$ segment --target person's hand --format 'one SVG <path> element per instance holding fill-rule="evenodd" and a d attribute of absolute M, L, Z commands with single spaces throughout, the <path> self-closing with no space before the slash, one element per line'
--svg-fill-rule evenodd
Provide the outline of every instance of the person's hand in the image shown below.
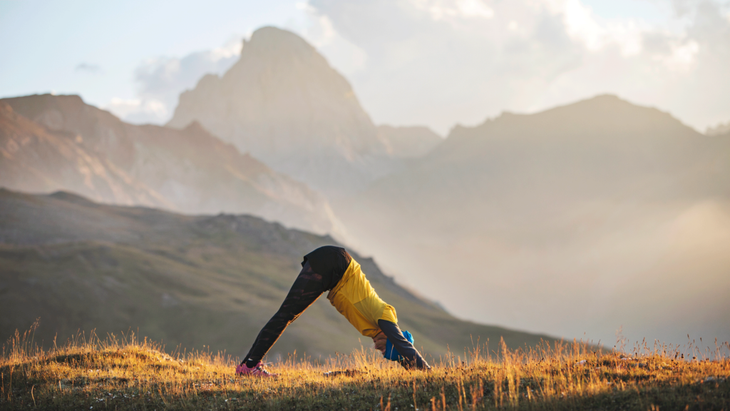
<path fill-rule="evenodd" d="M 386 345 L 387 338 L 382 331 L 374 337 L 372 338 L 375 345 L 374 348 L 379 351 L 384 355 L 385 355 Z"/>

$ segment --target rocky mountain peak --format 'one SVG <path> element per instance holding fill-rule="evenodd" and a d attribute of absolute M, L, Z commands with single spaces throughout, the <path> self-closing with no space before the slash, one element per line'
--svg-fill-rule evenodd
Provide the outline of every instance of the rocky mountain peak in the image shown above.
<path fill-rule="evenodd" d="M 284 58 L 315 59 L 322 63 L 327 64 L 325 59 L 316 51 L 316 49 L 299 36 L 289 31 L 270 26 L 257 29 L 252 35 L 250 40 L 245 42 L 244 47 L 246 48 L 245 53 L 253 52 L 255 51 L 269 54 L 274 58 Z"/>
<path fill-rule="evenodd" d="M 365 186 L 368 182 L 388 172 L 391 167 L 387 144 L 379 136 L 377 129 L 361 106 L 347 80 L 327 63 L 326 59 L 302 38 L 293 33 L 273 27 L 265 27 L 256 31 L 243 47 L 239 61 L 221 77 L 210 75 L 203 77 L 194 89 L 181 94 L 179 104 L 168 126 L 183 128 L 193 121 L 197 121 L 214 135 L 233 144 L 242 152 L 248 152 L 276 170 L 287 174 L 329 194 L 341 194 L 343 189 L 350 190 Z"/>

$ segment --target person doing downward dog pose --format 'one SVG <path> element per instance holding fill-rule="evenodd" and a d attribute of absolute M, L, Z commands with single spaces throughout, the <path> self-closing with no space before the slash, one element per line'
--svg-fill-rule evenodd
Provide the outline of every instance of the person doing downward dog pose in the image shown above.
<path fill-rule="evenodd" d="M 279 309 L 258 334 L 250 350 L 236 370 L 236 375 L 272 376 L 261 364 L 261 360 L 282 334 L 285 328 L 300 316 L 324 291 L 329 291 L 327 297 L 331 303 L 361 334 L 372 338 L 375 343 L 375 347 L 385 355 L 387 342 L 399 353 L 400 362 L 406 369 L 431 369 L 427 363 L 399 328 L 395 309 L 380 298 L 367 280 L 359 265 L 344 248 L 332 246 L 323 246 L 304 256 L 301 271 Z"/>

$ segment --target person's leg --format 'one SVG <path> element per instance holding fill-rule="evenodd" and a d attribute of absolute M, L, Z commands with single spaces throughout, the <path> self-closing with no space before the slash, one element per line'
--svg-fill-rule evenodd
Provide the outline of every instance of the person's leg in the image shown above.
<path fill-rule="evenodd" d="M 430 367 L 413 345 L 405 338 L 397 324 L 386 320 L 378 320 L 378 325 L 388 339 L 400 355 L 406 358 L 401 363 L 404 367 L 408 369 L 414 368 L 419 369 L 430 369 Z"/>
<path fill-rule="evenodd" d="M 306 262 L 278 311 L 261 330 L 249 352 L 241 363 L 249 367 L 256 366 L 278 339 L 288 325 L 298 318 L 301 313 L 313 303 L 324 292 L 323 277 L 319 274 L 314 272 L 308 262 Z"/>

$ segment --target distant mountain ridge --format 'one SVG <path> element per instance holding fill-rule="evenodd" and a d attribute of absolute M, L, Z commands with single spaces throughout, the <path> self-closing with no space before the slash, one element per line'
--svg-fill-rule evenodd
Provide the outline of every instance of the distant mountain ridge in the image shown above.
<path fill-rule="evenodd" d="M 426 154 L 432 149 L 443 142 L 443 138 L 425 126 L 414 126 L 406 127 L 402 126 L 396 127 L 388 125 L 378 125 L 378 133 L 388 146 L 389 153 L 394 157 L 403 158 L 415 158 L 420 157 Z"/>
<path fill-rule="evenodd" d="M 108 112 L 86 104 L 77 96 L 34 95 L 0 100 L 3 107 L 3 122 L 0 131 L 1 145 L 14 152 L 1 163 L 0 185 L 18 190 L 44 192 L 62 189 L 74 191 L 99 201 L 131 205 L 136 204 L 167 208 L 189 213 L 248 212 L 295 227 L 343 236 L 343 229 L 325 198 L 302 183 L 276 172 L 249 155 L 239 153 L 234 147 L 219 140 L 196 122 L 181 130 L 151 125 L 133 125 L 123 122 Z M 78 152 L 75 158 L 64 152 Z"/>
<path fill-rule="evenodd" d="M 192 216 L 176 214 L 151 208 L 102 205 L 70 193 L 60 192 L 49 195 L 30 195 L 0 189 L 0 309 L 0 333 L 7 338 L 17 329 L 26 329 L 38 316 L 42 320 L 34 340 L 49 346 L 57 334 L 59 343 L 79 331 L 95 329 L 99 336 L 131 330 L 164 343 L 171 349 L 181 344 L 186 349 L 224 350 L 235 356 L 243 356 L 259 330 L 276 311 L 301 267 L 302 256 L 318 246 L 337 243 L 331 238 L 291 229 L 250 216 L 225 214 Z M 457 353 L 480 339 L 483 344 L 488 338 L 495 350 L 501 336 L 510 347 L 533 345 L 553 338 L 458 320 L 438 307 L 403 288 L 382 273 L 374 261 L 350 250 L 381 297 L 396 307 L 400 325 L 415 334 L 417 345 L 433 356 L 445 354 L 448 346 Z M 369 344 L 323 297 L 285 331 L 269 358 L 285 358 L 294 351 L 317 358 L 351 350 Z"/>
<path fill-rule="evenodd" d="M 51 131 L 18 114 L 7 104 L 0 100 L 0 154 L 2 158 L 0 165 L 0 185 L 8 188 L 33 192 L 44 192 L 64 188 L 101 201 L 110 200 L 120 204 L 140 204 L 170 208 L 174 207 L 157 193 L 142 184 L 135 182 L 131 176 L 107 158 L 80 144 L 80 137 L 57 131 Z"/>
<path fill-rule="evenodd" d="M 329 65 L 316 49 L 294 33 L 272 27 L 265 27 L 255 31 L 242 48 L 240 60 L 221 77 L 210 75 L 203 77 L 194 89 L 183 93 L 169 126 L 181 128 L 196 120 L 218 137 L 233 144 L 242 152 L 248 152 L 276 170 L 291 176 L 330 196 L 341 197 L 361 190 L 371 181 L 398 168 L 399 162 L 391 155 L 386 141 L 381 138 L 376 127 L 361 106 L 347 80 Z"/>
<path fill-rule="evenodd" d="M 725 340 L 730 337 L 721 317 L 730 315 L 727 299 L 721 296 L 730 286 L 726 273 L 730 270 L 730 154 L 730 135 L 705 136 L 656 108 L 641 107 L 609 94 L 532 114 L 505 113 L 474 127 L 455 127 L 444 142 L 403 169 L 373 183 L 370 188 L 336 209 L 360 247 L 377 255 L 382 265 L 400 274 L 403 283 L 417 282 L 426 295 L 440 295 L 440 301 L 453 313 L 491 323 L 499 321 L 529 330 L 558 330 L 561 335 L 580 336 L 611 341 L 613 331 L 623 324 L 626 335 L 681 342 L 687 333 Z M 448 289 L 442 286 L 445 272 L 457 283 L 472 287 Z"/>

